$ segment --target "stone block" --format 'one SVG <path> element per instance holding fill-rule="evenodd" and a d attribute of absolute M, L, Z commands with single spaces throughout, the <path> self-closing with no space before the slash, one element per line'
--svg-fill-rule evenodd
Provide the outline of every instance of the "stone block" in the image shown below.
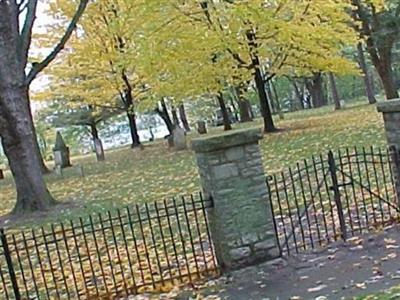
<path fill-rule="evenodd" d="M 276 247 L 276 241 L 274 240 L 264 240 L 266 241 L 259 242 L 255 244 L 254 245 L 254 250 L 257 251 L 262 251 L 266 250 L 268 251 Z"/>
<path fill-rule="evenodd" d="M 228 149 L 226 150 L 225 155 L 228 161 L 236 161 L 242 159 L 244 159 L 245 152 L 243 147 L 233 147 L 235 148 Z"/>
<path fill-rule="evenodd" d="M 233 131 L 229 131 L 223 134 L 202 138 L 197 138 L 192 140 L 192 149 L 197 153 L 211 152 L 223 149 L 228 149 L 237 146 L 252 144 L 252 143 L 256 144 L 263 136 L 261 128 L 253 128 L 251 129 L 237 130 Z"/>
<path fill-rule="evenodd" d="M 244 177 L 250 177 L 257 176 L 265 174 L 264 173 L 263 167 L 259 165 L 257 165 L 255 166 L 246 168 L 246 169 L 241 170 L 241 172 Z"/>
<path fill-rule="evenodd" d="M 212 168 L 212 173 L 215 179 L 218 179 L 216 180 L 231 178 L 239 175 L 239 171 L 237 165 L 233 163 L 227 163 L 229 164 L 225 164 L 214 166 Z"/>
<path fill-rule="evenodd" d="M 186 139 L 186 134 L 185 130 L 179 127 L 178 127 L 173 130 L 173 134 L 172 135 L 174 148 L 179 151 L 180 150 L 184 150 L 187 148 Z"/>
<path fill-rule="evenodd" d="M 229 251 L 229 255 L 233 260 L 237 261 L 245 259 L 249 257 L 251 253 L 251 251 L 250 247 L 239 247 L 241 248 L 232 249 Z"/>
<path fill-rule="evenodd" d="M 249 233 L 242 236 L 242 243 L 245 245 L 250 245 L 256 243 L 258 240 L 258 235 L 255 233 Z"/>
<path fill-rule="evenodd" d="M 377 104 L 377 106 L 378 112 L 387 113 L 392 113 L 399 112 L 400 114 L 400 99 L 392 99 L 392 100 L 381 102 Z"/>

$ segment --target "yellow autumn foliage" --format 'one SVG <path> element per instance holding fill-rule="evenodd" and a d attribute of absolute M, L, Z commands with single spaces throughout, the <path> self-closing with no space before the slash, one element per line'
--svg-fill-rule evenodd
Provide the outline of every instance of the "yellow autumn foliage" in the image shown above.
<path fill-rule="evenodd" d="M 126 87 L 120 73 L 126 74 L 135 91 L 136 103 L 141 102 L 144 107 L 153 107 L 162 96 L 179 101 L 191 99 L 196 100 L 200 95 L 217 93 L 226 86 L 252 80 L 254 69 L 252 57 L 257 54 L 266 73 L 272 75 L 308 75 L 314 71 L 331 72 L 339 74 L 358 73 L 357 66 L 342 55 L 342 48 L 357 44 L 358 36 L 351 26 L 351 0 L 269 0 L 206 1 L 190 0 L 183 1 L 171 0 L 105 0 L 92 2 L 69 44 L 69 49 L 48 72 L 54 83 L 51 90 L 79 97 L 93 103 L 112 103 Z M 67 16 L 72 13 L 73 2 L 59 0 L 49 11 L 52 15 L 62 19 L 62 14 Z M 249 42 L 249 31 L 255 34 L 255 46 Z M 75 79 L 73 84 L 65 78 Z M 377 3 L 381 0 L 370 0 Z"/>

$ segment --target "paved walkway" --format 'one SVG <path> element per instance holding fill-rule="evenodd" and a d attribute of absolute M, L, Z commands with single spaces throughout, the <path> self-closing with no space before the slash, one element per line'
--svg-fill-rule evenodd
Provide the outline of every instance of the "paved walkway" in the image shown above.
<path fill-rule="evenodd" d="M 201 286 L 189 288 L 185 291 L 176 291 L 167 295 L 149 296 L 137 296 L 131 299 L 173 299 L 186 300 L 197 299 L 256 300 L 277 299 L 282 300 L 291 299 L 295 300 L 306 299 L 351 299 L 356 296 L 366 295 L 391 288 L 400 285 L 400 226 L 393 226 L 380 233 L 351 238 L 347 243 L 338 242 L 318 253 L 310 253 L 293 256 L 286 260 L 282 259 L 237 271 Z M 400 299 L 400 295 L 391 299 Z"/>
<path fill-rule="evenodd" d="M 221 290 L 217 293 L 221 299 L 240 300 L 285 299 L 332 299 L 351 298 L 387 289 L 400 284 L 400 227 L 396 226 L 386 229 L 384 233 L 367 235 L 350 239 L 347 243 L 336 243 L 319 253 L 304 254 L 284 260 L 277 261 L 275 265 L 264 264 L 242 270 L 234 273 L 227 283 L 220 286 Z"/>

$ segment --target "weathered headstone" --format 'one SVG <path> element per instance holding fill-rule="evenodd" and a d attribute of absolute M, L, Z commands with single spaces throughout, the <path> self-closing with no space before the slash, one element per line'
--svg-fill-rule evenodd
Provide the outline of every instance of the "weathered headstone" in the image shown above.
<path fill-rule="evenodd" d="M 67 147 L 64 141 L 60 132 L 57 132 L 56 141 L 55 145 L 53 149 L 54 156 L 55 166 L 59 166 L 62 168 L 70 167 L 71 166 L 70 159 L 70 154 L 69 147 Z"/>
<path fill-rule="evenodd" d="M 85 177 L 84 172 L 83 166 L 81 165 L 76 165 L 74 169 L 76 174 L 79 177 L 83 177 L 81 178 Z"/>
<path fill-rule="evenodd" d="M 206 123 L 204 120 L 201 120 L 197 122 L 197 129 L 199 134 L 207 134 L 207 130 Z"/>
<path fill-rule="evenodd" d="M 103 161 L 105 160 L 105 156 L 103 147 L 102 143 L 100 139 L 95 139 L 94 142 L 95 149 L 97 161 Z"/>
<path fill-rule="evenodd" d="M 54 170 L 56 172 L 54 173 L 58 176 L 56 177 L 63 178 L 63 171 L 60 165 L 55 165 Z"/>
<path fill-rule="evenodd" d="M 0 169 L 0 180 L 3 180 L 4 178 L 4 173 L 2 169 Z"/>
<path fill-rule="evenodd" d="M 186 134 L 185 130 L 179 127 L 176 127 L 173 131 L 173 144 L 175 149 L 179 151 L 179 150 L 183 150 L 187 149 L 186 136 Z"/>
<path fill-rule="evenodd" d="M 173 135 L 171 134 L 172 135 L 168 135 L 164 137 L 165 141 L 165 145 L 166 144 L 168 148 L 173 148 L 174 145 L 173 140 Z"/>
<path fill-rule="evenodd" d="M 73 167 L 69 169 L 68 168 L 68 173 L 65 174 L 71 175 L 82 178 L 85 177 L 84 172 L 82 165 L 77 165 Z M 60 179 L 64 178 L 65 172 L 61 166 L 57 165 L 54 168 L 55 173 Z"/>
<path fill-rule="evenodd" d="M 232 131 L 221 135 L 194 139 L 191 146 L 195 152 L 203 191 L 206 197 L 213 197 L 213 206 L 209 212 L 210 228 L 218 261 L 223 270 L 232 270 L 253 264 L 257 262 L 275 259 L 280 255 L 276 239 L 270 203 L 270 196 L 268 192 L 260 148 L 258 142 L 263 136 L 260 128 Z"/>

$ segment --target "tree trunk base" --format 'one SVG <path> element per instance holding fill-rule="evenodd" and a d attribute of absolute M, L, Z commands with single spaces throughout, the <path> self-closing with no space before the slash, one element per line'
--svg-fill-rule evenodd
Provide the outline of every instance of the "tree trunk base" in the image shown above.
<path fill-rule="evenodd" d="M 132 143 L 131 146 L 132 149 L 138 149 L 142 150 L 144 147 L 141 143 Z"/>
<path fill-rule="evenodd" d="M 273 128 L 264 128 L 264 132 L 265 134 L 272 133 L 276 133 L 281 131 L 281 130 L 275 127 Z"/>
<path fill-rule="evenodd" d="M 29 214 L 35 212 L 42 211 L 47 211 L 59 203 L 48 193 L 49 194 L 45 196 L 45 199 L 40 199 L 40 201 L 37 201 L 22 197 L 18 199 L 17 203 L 13 209 L 11 213 L 12 215 L 19 216 Z"/>

